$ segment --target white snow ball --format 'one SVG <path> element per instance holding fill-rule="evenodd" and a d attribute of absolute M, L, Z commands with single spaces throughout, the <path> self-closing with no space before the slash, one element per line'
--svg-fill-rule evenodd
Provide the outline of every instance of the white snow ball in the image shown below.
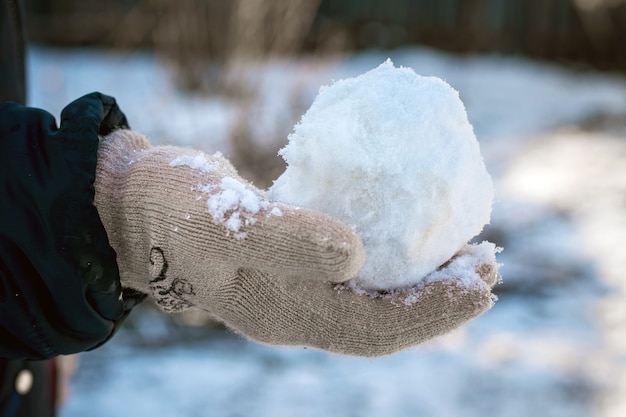
<path fill-rule="evenodd" d="M 355 281 L 364 289 L 389 290 L 413 286 L 448 260 L 456 253 L 489 222 L 493 197 L 493 184 L 484 164 L 475 135 L 457 91 L 439 78 L 419 76 L 410 68 L 396 68 L 389 59 L 377 68 L 355 78 L 341 80 L 322 88 L 309 109 L 289 137 L 289 143 L 279 152 L 288 165 L 284 173 L 275 181 L 268 194 L 271 199 L 322 211 L 353 227 L 363 241 L 369 259 Z"/>

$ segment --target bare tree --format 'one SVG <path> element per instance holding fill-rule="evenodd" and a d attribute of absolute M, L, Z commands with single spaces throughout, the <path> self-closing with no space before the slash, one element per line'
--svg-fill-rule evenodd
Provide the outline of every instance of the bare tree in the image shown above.
<path fill-rule="evenodd" d="M 300 50 L 315 16 L 321 0 L 179 0 L 175 2 L 164 0 L 142 0 L 151 3 L 151 7 L 158 10 L 157 22 L 154 32 L 154 44 L 157 52 L 175 66 L 179 86 L 188 89 L 201 89 L 228 82 L 223 76 L 232 71 L 237 71 L 241 66 L 273 56 L 296 53 Z M 220 70 L 212 72 L 211 65 L 217 66 Z"/>

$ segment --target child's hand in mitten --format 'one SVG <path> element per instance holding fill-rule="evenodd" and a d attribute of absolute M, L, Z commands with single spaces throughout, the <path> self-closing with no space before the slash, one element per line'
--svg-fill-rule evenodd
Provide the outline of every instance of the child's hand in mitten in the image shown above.
<path fill-rule="evenodd" d="M 366 256 L 360 239 L 349 227 L 319 212 L 266 201 L 262 192 L 240 178 L 230 163 L 220 156 L 206 156 L 194 150 L 172 147 L 153 147 L 139 134 L 128 130 L 115 132 L 101 140 L 96 185 L 96 204 L 112 245 L 116 251 L 123 285 L 149 294 L 163 310 L 174 312 L 194 307 L 205 310 L 239 333 L 268 344 L 309 346 L 350 355 L 377 356 L 392 353 L 449 331 L 488 309 L 492 304 L 490 288 L 495 283 L 496 265 L 477 265 L 474 283 L 459 283 L 446 274 L 447 268 L 439 272 L 442 277 L 406 293 L 414 302 L 409 303 L 399 295 L 375 298 L 338 288 L 337 284 L 355 277 L 363 265 Z"/>

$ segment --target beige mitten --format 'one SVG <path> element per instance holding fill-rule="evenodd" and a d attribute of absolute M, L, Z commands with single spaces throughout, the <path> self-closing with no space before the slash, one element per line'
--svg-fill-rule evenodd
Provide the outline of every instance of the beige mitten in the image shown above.
<path fill-rule="evenodd" d="M 117 258 L 123 285 L 149 294 L 164 311 L 175 312 L 194 307 L 205 310 L 234 330 L 258 341 L 274 345 L 311 346 L 343 354 L 377 356 L 396 352 L 447 332 L 487 310 L 493 303 L 490 290 L 496 279 L 496 263 L 477 264 L 473 282 L 461 282 L 446 274 L 447 269 L 439 270 L 440 278 L 404 293 L 373 296 L 359 294 L 346 286 L 336 285 L 357 276 L 366 259 L 362 243 L 351 229 L 321 213 L 266 201 L 262 192 L 240 178 L 230 163 L 220 156 L 208 156 L 193 150 L 174 147 L 152 147 L 143 136 L 129 130 L 118 130 L 100 141 L 96 184 L 96 204 Z"/>

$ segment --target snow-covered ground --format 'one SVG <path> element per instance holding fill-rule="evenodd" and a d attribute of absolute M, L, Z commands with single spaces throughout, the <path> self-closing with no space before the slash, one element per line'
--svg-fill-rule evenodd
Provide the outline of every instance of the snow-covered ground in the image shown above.
<path fill-rule="evenodd" d="M 171 319 L 143 305 L 114 339 L 99 350 L 80 355 L 79 366 L 71 382 L 71 395 L 61 410 L 60 416 L 297 416 L 577 417 L 626 415 L 626 185 L 626 79 L 604 74 L 578 72 L 560 67 L 495 56 L 457 57 L 422 49 L 362 53 L 343 57 L 275 62 L 242 73 L 241 81 L 257 94 L 246 103 L 234 98 L 191 96 L 176 91 L 164 66 L 147 54 L 116 54 L 94 50 L 70 51 L 35 48 L 29 54 L 30 103 L 58 115 L 64 104 L 95 89 L 116 97 L 134 129 L 144 132 L 156 143 L 182 144 L 235 156 L 237 151 L 228 140 L 243 123 L 257 148 L 272 151 L 283 145 L 294 122 L 308 108 L 320 85 L 370 70 L 388 58 L 421 74 L 438 76 L 460 91 L 498 190 L 491 224 L 482 235 L 505 248 L 499 257 L 504 283 L 497 289 L 500 299 L 492 310 L 450 335 L 402 353 L 375 360 L 339 356 L 310 349 L 272 348 L 250 343 L 230 333 L 214 329 L 174 326 Z"/>

